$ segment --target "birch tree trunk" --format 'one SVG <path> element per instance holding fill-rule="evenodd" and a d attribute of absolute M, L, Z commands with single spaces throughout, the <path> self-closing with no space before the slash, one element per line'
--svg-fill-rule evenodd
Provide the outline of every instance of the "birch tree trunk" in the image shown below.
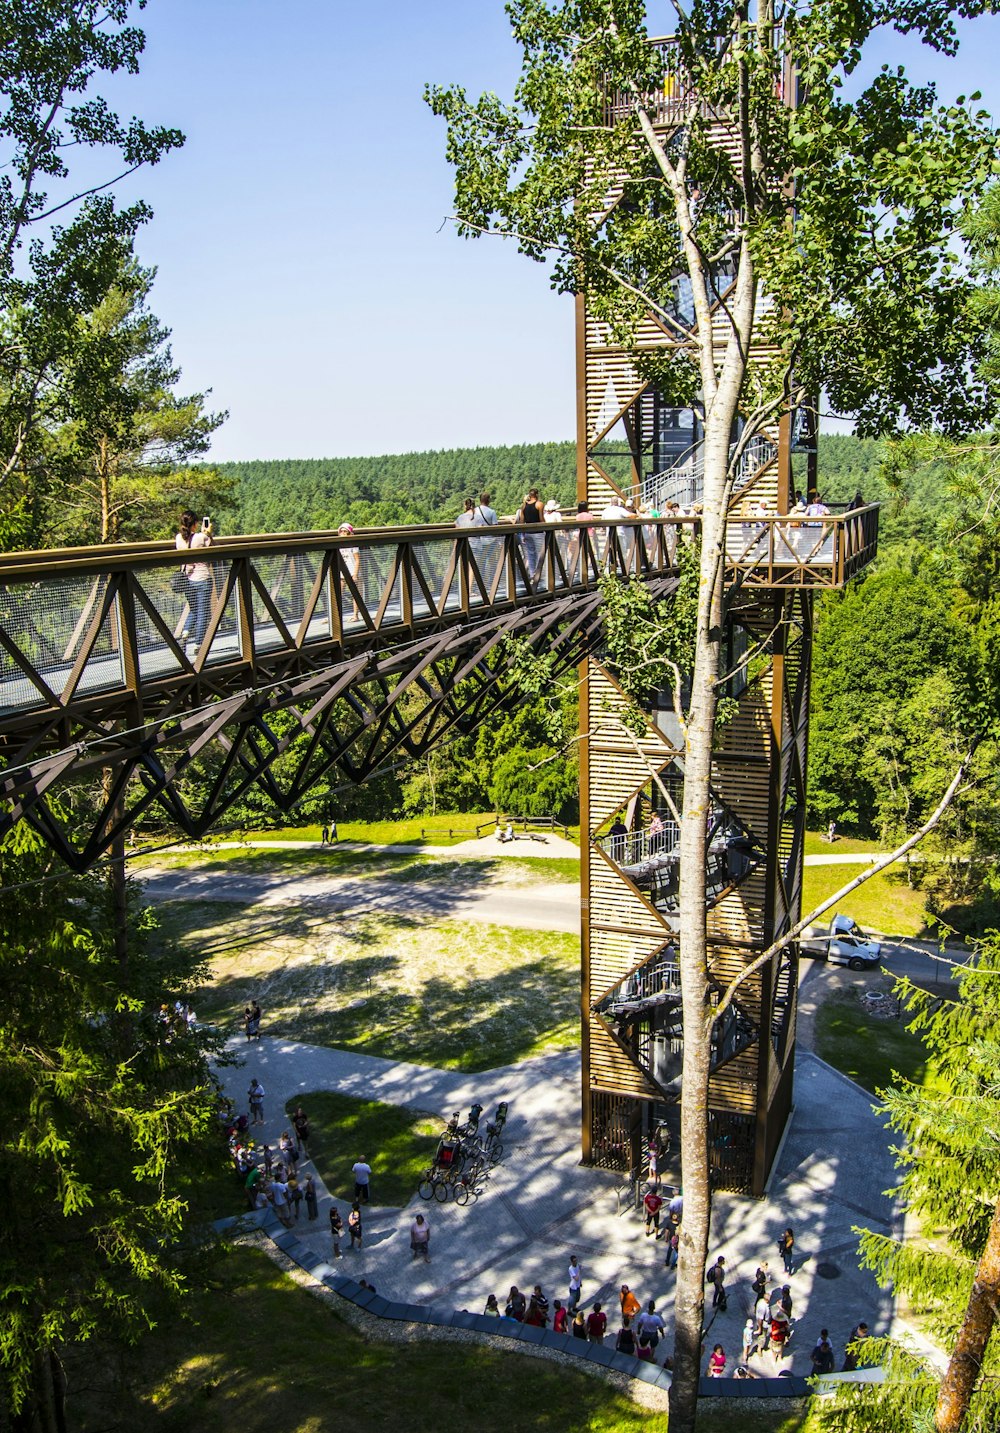
<path fill-rule="evenodd" d="M 703 516 L 696 637 L 685 745 L 683 816 L 680 837 L 680 906 L 679 959 L 684 1028 L 681 1097 L 681 1163 L 684 1204 L 675 1300 L 674 1374 L 670 1392 L 671 1433 L 693 1433 L 696 1420 L 704 1305 L 704 1272 L 707 1264 L 711 1209 L 708 1150 L 708 1103 L 712 1029 L 706 925 L 707 877 L 707 834 L 710 811 L 710 781 L 723 620 L 726 520 L 729 492 L 729 441 L 743 386 L 754 307 L 754 273 L 748 249 L 743 245 L 732 308 L 733 332 L 728 341 L 721 373 L 706 407 Z M 712 382 L 716 376 L 711 324 L 701 330 L 703 381 L 710 363 Z"/>

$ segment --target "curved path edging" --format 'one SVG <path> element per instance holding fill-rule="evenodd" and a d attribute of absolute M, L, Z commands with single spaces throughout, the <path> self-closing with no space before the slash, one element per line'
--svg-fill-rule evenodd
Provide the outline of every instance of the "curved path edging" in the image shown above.
<path fill-rule="evenodd" d="M 337 1312 L 366 1334 L 384 1340 L 409 1342 L 415 1338 L 455 1340 L 506 1350 L 515 1342 L 519 1353 L 560 1363 L 568 1359 L 576 1370 L 608 1381 L 641 1406 L 666 1412 L 671 1379 L 669 1370 L 549 1329 L 491 1318 L 464 1310 L 449 1310 L 391 1300 L 343 1275 L 282 1226 L 274 1214 L 268 1214 L 253 1232 L 240 1233 L 237 1241 L 260 1249 L 309 1293 L 331 1303 L 337 1299 Z M 812 1392 L 806 1380 L 795 1376 L 770 1379 L 701 1379 L 700 1396 L 742 1400 L 758 1408 L 770 1405 L 787 1412 L 789 1398 L 808 1399 Z"/>

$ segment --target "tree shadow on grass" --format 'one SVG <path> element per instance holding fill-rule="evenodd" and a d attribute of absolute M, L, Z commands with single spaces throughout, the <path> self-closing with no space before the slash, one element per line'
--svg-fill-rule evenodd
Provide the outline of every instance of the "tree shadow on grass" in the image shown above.
<path fill-rule="evenodd" d="M 358 1050 L 368 1054 L 440 1068 L 477 1072 L 511 1064 L 551 1048 L 570 1048 L 578 1042 L 578 972 L 551 957 L 533 957 L 491 977 L 457 982 L 442 976 L 427 982 L 419 993 L 376 992 L 350 1012 L 317 1012 L 314 1020 L 307 1014 L 297 1023 L 304 1032 L 296 1037 L 311 1043 Z"/>

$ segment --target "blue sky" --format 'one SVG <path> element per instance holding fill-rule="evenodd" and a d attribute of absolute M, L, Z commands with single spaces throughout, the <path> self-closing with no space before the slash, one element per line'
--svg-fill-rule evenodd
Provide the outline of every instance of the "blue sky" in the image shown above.
<path fill-rule="evenodd" d="M 151 0 L 141 19 L 148 43 L 140 76 L 102 87 L 121 109 L 184 129 L 188 143 L 121 193 L 146 197 L 156 212 L 138 240 L 142 260 L 159 268 L 152 307 L 170 328 L 186 391 L 212 387 L 212 404 L 231 411 L 212 448 L 216 459 L 342 456 L 570 438 L 574 427 L 573 304 L 550 292 L 546 272 L 499 240 L 460 241 L 443 219 L 451 210 L 451 180 L 444 156 L 444 128 L 422 101 L 426 81 L 459 81 L 474 95 L 487 88 L 509 95 L 518 61 L 500 0 L 385 0 L 376 7 L 321 0 Z M 870 62 L 905 63 L 914 75 L 938 77 L 943 98 L 980 88 L 987 108 L 1000 114 L 1000 20 L 975 23 L 957 61 L 935 60 L 896 36 L 881 42 Z"/>

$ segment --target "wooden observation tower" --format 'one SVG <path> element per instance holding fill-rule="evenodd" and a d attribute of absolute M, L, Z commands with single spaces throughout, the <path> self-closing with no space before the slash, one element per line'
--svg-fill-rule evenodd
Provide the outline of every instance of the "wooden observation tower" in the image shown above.
<path fill-rule="evenodd" d="M 786 412 L 747 446 L 737 473 L 727 535 L 726 672 L 752 644 L 763 641 L 765 651 L 728 683 L 737 713 L 720 732 L 713 761 L 707 917 L 711 973 L 721 988 L 799 917 L 801 894 L 813 592 L 841 585 L 876 553 L 877 509 L 834 515 L 821 524 L 797 525 L 783 517 L 794 503 L 793 453 L 800 452 L 798 486 L 816 488 L 816 444 L 804 413 Z M 650 705 L 645 732 L 638 738 L 621 720 L 627 702 L 599 655 L 585 659 L 581 692 L 581 745 L 583 1149 L 584 1161 L 625 1171 L 640 1166 L 644 1140 L 659 1127 L 671 1130 L 677 1158 L 682 1038 L 677 942 L 679 827 L 684 775 L 683 741 L 668 695 Z M 578 494 L 594 515 L 630 498 L 661 514 L 673 503 L 690 512 L 700 498 L 700 414 L 667 404 L 581 298 L 577 300 Z M 716 1186 L 762 1195 L 791 1105 L 796 1013 L 797 953 L 792 946 L 745 983 L 716 1030 L 709 1098 L 710 1160 Z M 664 94 L 650 97 L 649 112 L 660 132 L 672 131 L 696 101 L 669 58 Z M 677 333 L 649 315 L 638 328 L 639 347 L 656 348 L 678 342 Z M 695 318 L 687 278 L 678 278 L 673 301 L 680 321 L 693 329 Z M 737 139 L 723 119 L 709 111 L 711 142 L 730 151 Z M 751 347 L 751 363 L 775 357 L 762 343 Z M 715 274 L 715 286 L 724 298 L 727 276 Z"/>

